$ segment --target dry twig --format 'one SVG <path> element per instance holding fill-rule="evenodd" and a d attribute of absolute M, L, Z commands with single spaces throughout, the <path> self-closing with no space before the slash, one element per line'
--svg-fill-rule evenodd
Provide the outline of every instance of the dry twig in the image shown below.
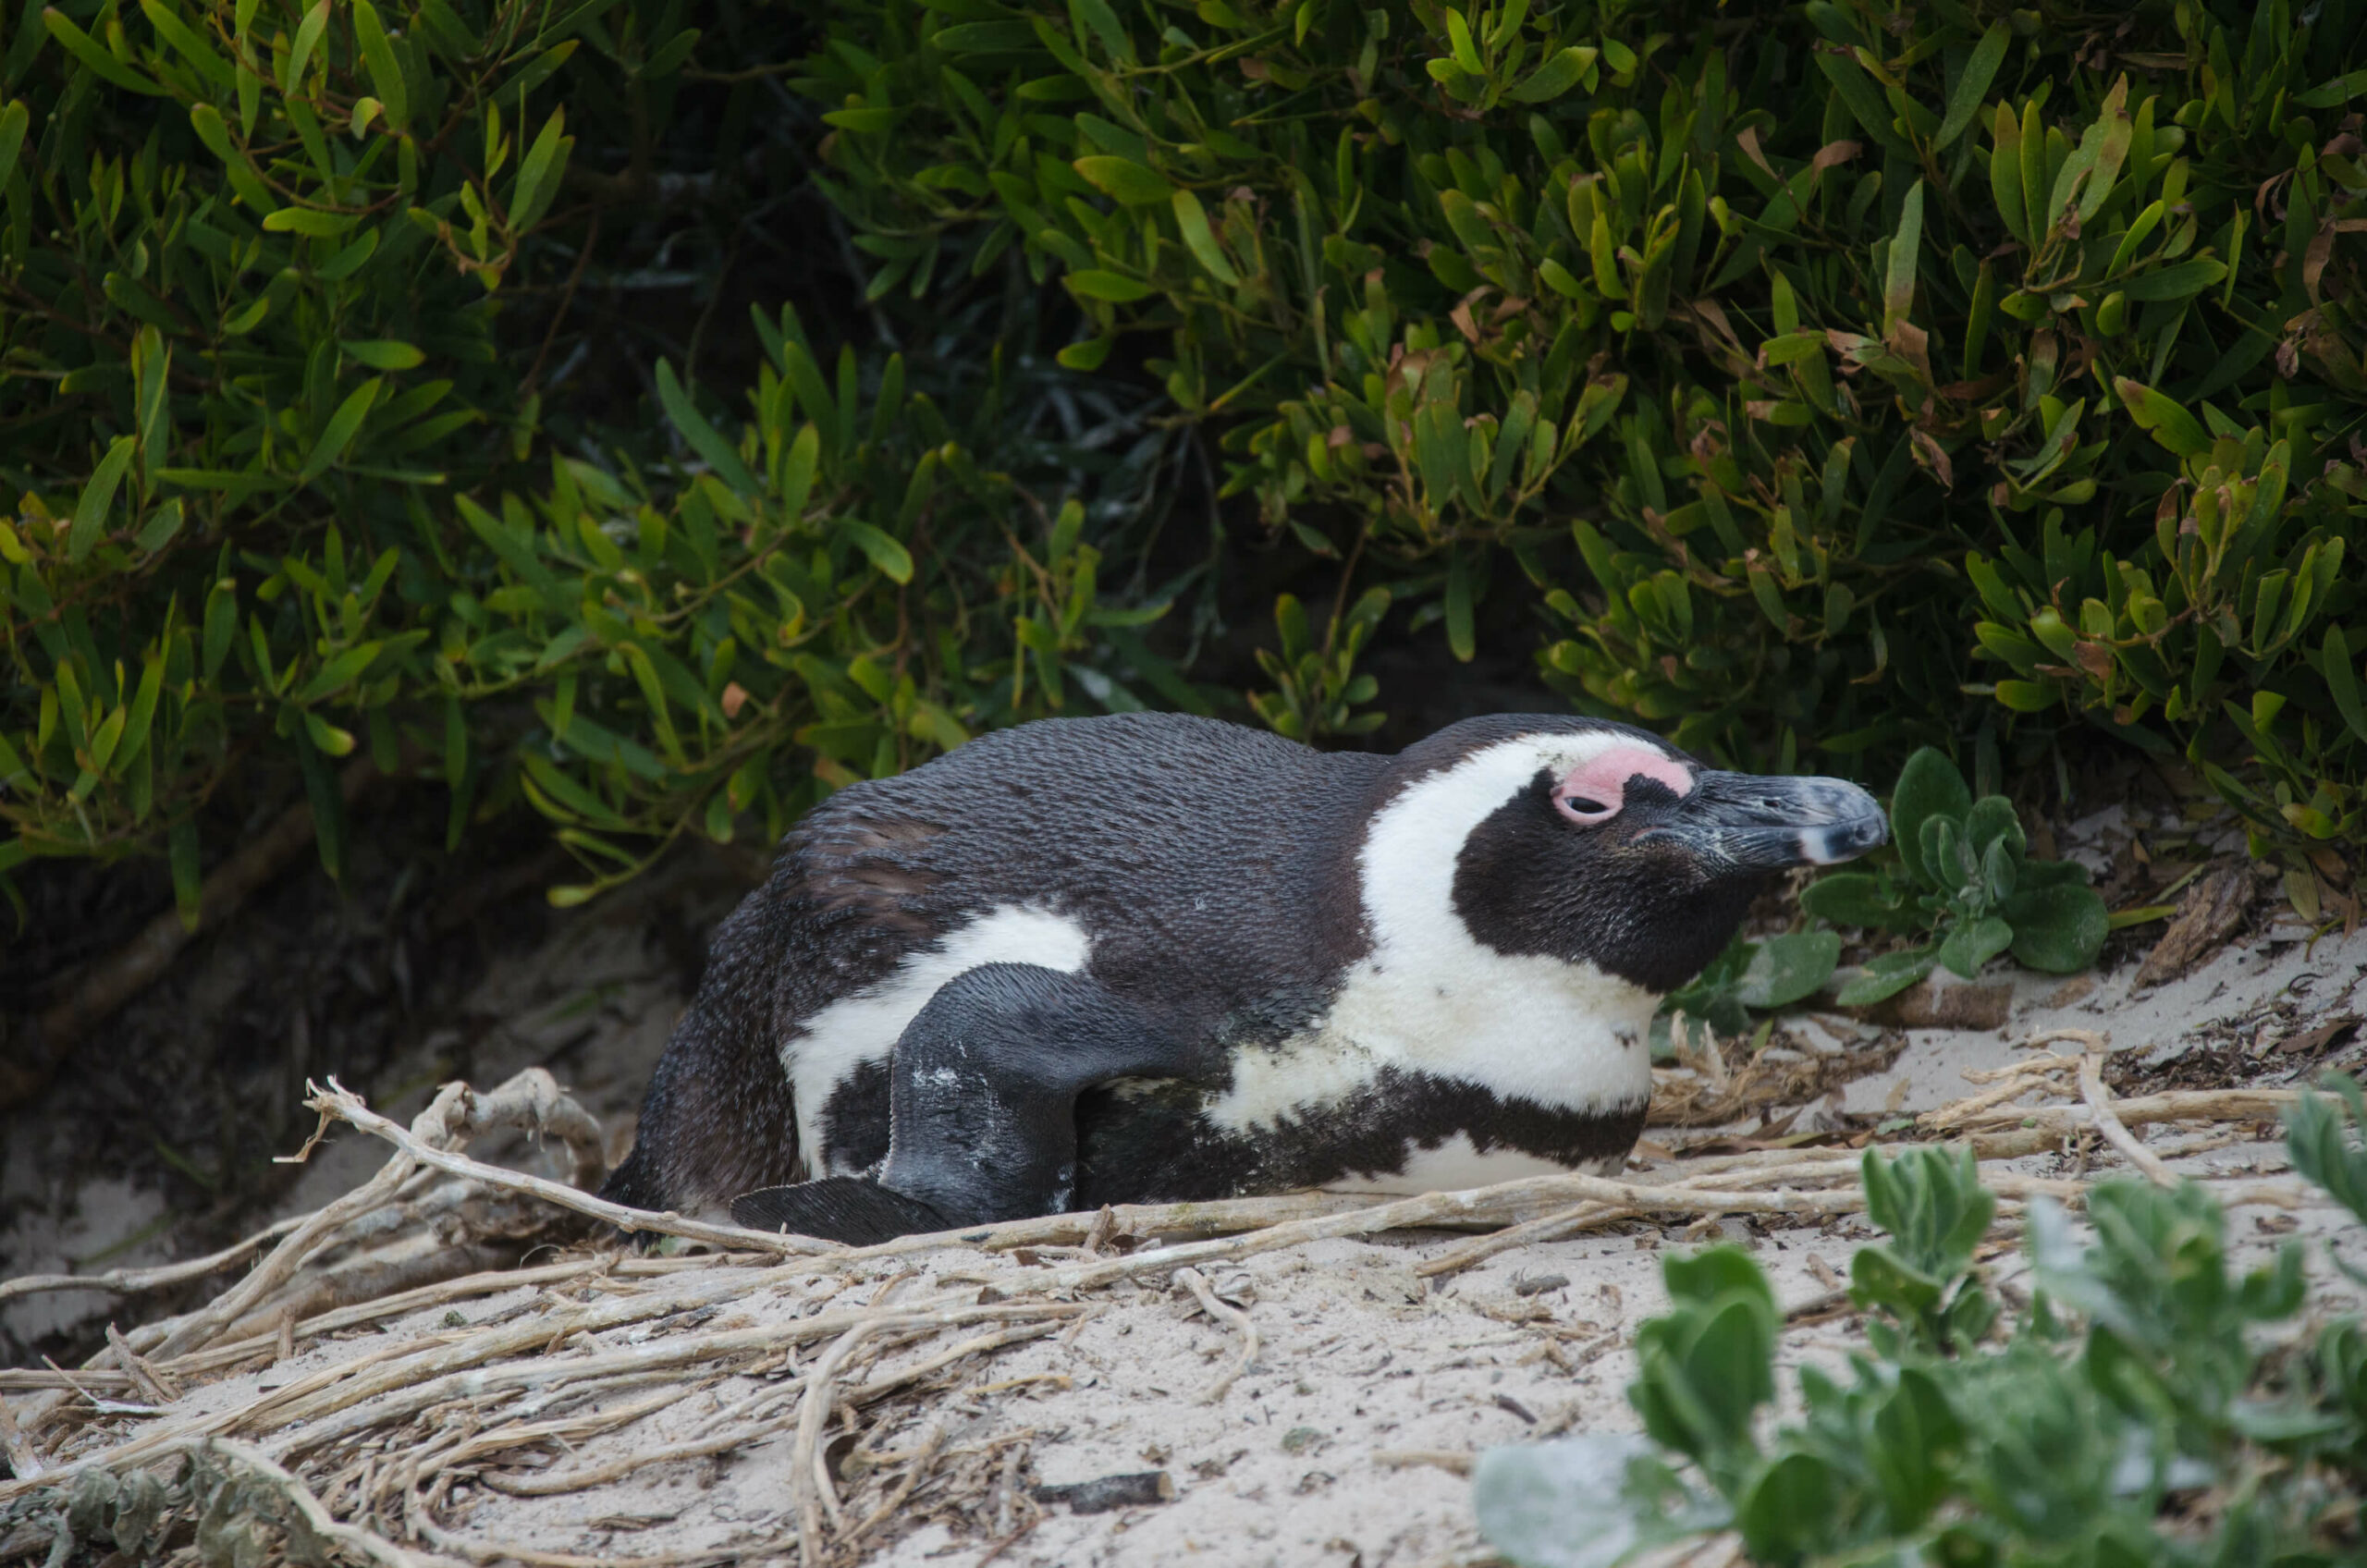
<path fill-rule="evenodd" d="M 1261 1347 L 1260 1336 L 1248 1312 L 1221 1300 L 1198 1270 L 1188 1267 L 1176 1270 L 1175 1280 L 1187 1288 L 1210 1319 L 1233 1329 L 1243 1340 L 1239 1359 L 1201 1395 L 1202 1403 L 1219 1403 L 1235 1381 L 1253 1367 Z"/>
<path fill-rule="evenodd" d="M 417 1163 L 479 1182 L 489 1187 L 529 1194 L 565 1209 L 607 1222 L 627 1231 L 648 1231 L 742 1250 L 782 1256 L 831 1251 L 828 1243 L 729 1225 L 712 1225 L 670 1215 L 656 1215 L 611 1203 L 565 1184 L 479 1162 L 438 1145 L 368 1109 L 361 1097 L 330 1078 L 326 1090 L 316 1087 L 305 1103 L 325 1117 L 342 1121 L 391 1144 Z M 432 1106 L 423 1120 L 435 1112 Z"/>
<path fill-rule="evenodd" d="M 2139 1142 L 2115 1111 L 2113 1098 L 2101 1075 L 2102 1055 L 2091 1051 L 2079 1059 L 2079 1078 L 2083 1098 L 2094 1114 L 2096 1128 L 2104 1139 L 2159 1186 L 2177 1186 L 2179 1179 L 2162 1158 Z"/>
<path fill-rule="evenodd" d="M 235 1262 L 300 1226 L 310 1216 L 293 1216 L 212 1254 L 180 1262 L 141 1268 L 117 1269 L 95 1275 L 29 1275 L 0 1281 L 0 1303 L 20 1295 L 68 1290 L 87 1290 L 117 1293 L 133 1293 L 154 1290 L 200 1279 Z"/>

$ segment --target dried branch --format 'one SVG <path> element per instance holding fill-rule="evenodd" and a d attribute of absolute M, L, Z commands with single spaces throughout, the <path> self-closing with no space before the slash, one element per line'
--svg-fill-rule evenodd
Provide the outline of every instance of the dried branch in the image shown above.
<path fill-rule="evenodd" d="M 433 1144 L 368 1109 L 362 1098 L 331 1078 L 325 1090 L 313 1085 L 305 1104 L 325 1118 L 335 1118 L 389 1143 L 417 1163 L 499 1188 L 529 1194 L 562 1208 L 608 1223 L 629 1232 L 650 1232 L 773 1256 L 822 1254 L 833 1250 L 828 1243 L 730 1225 L 717 1225 L 627 1207 L 558 1182 L 477 1161 Z"/>
<path fill-rule="evenodd" d="M 68 1290 L 86 1290 L 122 1294 L 160 1289 L 202 1278 L 237 1261 L 301 1225 L 310 1216 L 292 1216 L 213 1254 L 176 1263 L 141 1268 L 123 1268 L 94 1275 L 30 1275 L 0 1281 L 0 1304 L 20 1295 Z"/>
<path fill-rule="evenodd" d="M 2082 1096 L 2094 1115 L 2096 1129 L 2107 1142 L 2158 1185 L 2175 1187 L 2180 1180 L 2163 1159 L 2139 1142 L 2114 1109 L 2113 1098 L 2101 1075 L 2102 1055 L 2091 1051 L 2079 1059 L 2079 1076 Z"/>
<path fill-rule="evenodd" d="M 1536 1176 L 1464 1192 L 1429 1194 L 1380 1204 L 1346 1213 L 1289 1222 L 1236 1236 L 1140 1251 L 1128 1256 L 1049 1270 L 1048 1289 L 1074 1291 L 1094 1288 L 1118 1279 L 1214 1260 L 1237 1258 L 1318 1240 L 1360 1236 L 1393 1229 L 1427 1227 L 1484 1212 L 1498 1213 L 1559 1201 L 1594 1200 L 1656 1212 L 1699 1214 L 1756 1213 L 1821 1215 L 1853 1212 L 1864 1207 L 1862 1192 L 1805 1193 L 1787 1189 L 1721 1192 L 1644 1185 L 1585 1175 Z"/>
<path fill-rule="evenodd" d="M 370 1181 L 309 1217 L 290 1233 L 242 1280 L 205 1307 L 178 1322 L 149 1353 L 156 1358 L 171 1358 L 202 1347 L 291 1277 L 303 1261 L 348 1222 L 368 1213 L 390 1199 L 416 1167 L 411 1159 L 399 1156 L 384 1166 Z"/>
<path fill-rule="evenodd" d="M 1200 1271 L 1188 1267 L 1176 1270 L 1175 1280 L 1187 1288 L 1210 1319 L 1233 1329 L 1242 1339 L 1242 1349 L 1237 1362 L 1201 1395 L 1203 1403 L 1219 1403 L 1235 1381 L 1254 1366 L 1261 1346 L 1259 1334 L 1247 1312 L 1220 1299 Z"/>

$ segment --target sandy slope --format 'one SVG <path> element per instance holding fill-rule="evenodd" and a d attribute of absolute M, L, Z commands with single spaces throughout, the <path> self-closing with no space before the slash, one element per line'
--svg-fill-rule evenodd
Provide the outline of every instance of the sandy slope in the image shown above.
<path fill-rule="evenodd" d="M 878 1562 L 980 1562 L 1000 1518 L 1023 1525 L 1036 1510 L 996 1489 L 1163 1469 L 1175 1484 L 1172 1501 L 1085 1515 L 1053 1503 L 998 1559 L 1019 1563 L 1422 1564 L 1483 1557 L 1462 1477 L 1435 1460 L 1543 1432 L 1632 1427 L 1624 1398 L 1633 1327 L 1658 1307 L 1660 1248 L 1720 1235 L 1755 1247 L 1787 1303 L 1822 1296 L 1862 1229 L 1725 1221 L 1684 1232 L 1653 1225 L 1517 1249 L 1452 1278 L 1423 1280 L 1414 1270 L 1463 1238 L 1421 1234 L 1325 1242 L 1211 1270 L 1217 1292 L 1249 1310 L 1264 1342 L 1257 1363 L 1218 1402 L 1201 1395 L 1235 1358 L 1241 1341 L 1161 1278 L 1087 1295 L 1098 1307 L 1073 1335 L 1044 1339 L 983 1362 L 949 1397 L 910 1403 L 869 1440 L 892 1454 L 940 1425 L 946 1463 L 984 1476 L 975 1510 L 957 1524 L 883 1525 Z M 2174 1073 L 2182 1056 L 2210 1050 L 2214 1072 L 2271 1084 L 2367 1057 L 2367 1038 L 2295 1058 L 2277 1048 L 2323 1021 L 2367 1012 L 2367 934 L 2309 944 L 2275 930 L 2221 952 L 2189 977 L 2132 998 L 2133 963 L 2088 986 L 2023 975 L 2005 1030 L 1912 1030 L 1893 1064 L 1804 1113 L 1901 1116 L 1962 1096 L 1964 1071 L 2014 1060 L 2019 1041 L 2060 1026 L 2102 1031 L 2132 1065 Z M 794 1558 L 784 1477 L 790 1436 L 779 1431 L 725 1457 L 656 1464 L 587 1494 L 528 1500 L 466 1486 L 452 1493 L 453 1517 L 466 1535 L 604 1560 L 737 1550 L 759 1561 Z M 605 946 L 578 933 L 488 978 L 484 1002 L 515 1021 L 479 1081 L 546 1058 L 563 1038 L 574 1087 L 604 1116 L 627 1111 L 679 998 L 656 982 L 607 991 L 590 1011 L 567 1005 L 628 961 L 629 937 Z M 192 1392 L 176 1412 L 223 1408 L 336 1361 L 455 1329 L 445 1313 L 428 1312 Z M 577 1445 L 565 1462 L 583 1464 L 692 1436 L 716 1411 L 765 1391 L 760 1381 L 734 1377 L 640 1425 Z M 901 1289 L 912 1299 L 1021 1286 L 1030 1265 L 1014 1257 L 958 1251 L 933 1255 Z M 799 1282 L 730 1304 L 717 1323 L 760 1325 L 803 1316 L 840 1290 L 865 1298 L 889 1278 L 885 1270 L 866 1280 Z M 2282 1146 L 2240 1140 L 2179 1159 L 2194 1134 L 2156 1129 L 2151 1144 L 2186 1168 L 2275 1170 Z M 351 1185 L 381 1152 L 347 1135 L 324 1157 L 293 1202 L 305 1207 Z M 1833 1358 L 1847 1349 L 1848 1319 L 1827 1317 L 1786 1338 L 1792 1358 Z M 1868 1050 L 1874 1031 L 1834 1018 L 1793 1032 L 1800 1050 Z M 137 1219 L 136 1194 L 88 1191 L 79 1225 L 95 1231 Z M 56 1231 L 8 1239 L 15 1268 L 43 1268 L 39 1250 L 73 1244 Z M 2232 1230 L 2248 1250 L 2273 1243 L 2264 1213 L 2238 1212 Z M 62 1294 L 10 1309 L 67 1315 L 104 1305 Z M 469 1303 L 464 1320 L 481 1323 L 515 1304 L 496 1296 Z M 2077 1174 L 2060 1154 L 2020 1162 L 2034 1174 Z M 2301 1234 L 2331 1229 L 2330 1211 L 2301 1213 Z"/>

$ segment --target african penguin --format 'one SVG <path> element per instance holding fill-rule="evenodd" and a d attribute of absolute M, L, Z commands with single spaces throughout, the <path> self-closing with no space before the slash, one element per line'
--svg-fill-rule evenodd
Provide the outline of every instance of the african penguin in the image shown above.
<path fill-rule="evenodd" d="M 902 776 L 852 785 L 816 808 L 786 837 L 771 876 L 717 930 L 708 973 L 654 1072 L 633 1148 L 605 1194 L 635 1207 L 730 1211 L 743 1223 L 856 1243 L 1120 1202 L 1184 1201 L 1309 1187 L 1416 1193 L 1569 1169 L 1615 1169 L 1640 1132 L 1651 1082 L 1645 1030 L 1657 1003 L 1724 948 L 1754 897 L 1784 868 L 1846 860 L 1884 841 L 1885 818 L 1867 792 L 1841 780 L 1716 772 L 1639 729 L 1572 717 L 1496 716 L 1457 723 L 1392 756 L 1318 752 L 1257 730 L 1187 716 L 1137 714 L 1029 723 L 974 741 Z"/>

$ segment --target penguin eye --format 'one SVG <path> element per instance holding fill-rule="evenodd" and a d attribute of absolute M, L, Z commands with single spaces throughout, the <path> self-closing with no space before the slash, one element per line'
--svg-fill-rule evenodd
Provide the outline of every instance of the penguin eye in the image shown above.
<path fill-rule="evenodd" d="M 1586 825 L 1600 824 L 1616 815 L 1622 802 L 1615 799 L 1608 803 L 1584 795 L 1565 795 L 1555 798 L 1557 806 L 1564 816 L 1575 822 Z"/>
<path fill-rule="evenodd" d="M 1637 743 L 1615 744 L 1571 767 L 1554 785 L 1551 797 L 1558 812 L 1567 820 L 1582 826 L 1599 826 L 1617 816 L 1624 808 L 1628 784 L 1639 778 L 1651 782 L 1662 790 L 1680 798 L 1690 792 L 1695 782 L 1683 765 L 1662 753 Z"/>

